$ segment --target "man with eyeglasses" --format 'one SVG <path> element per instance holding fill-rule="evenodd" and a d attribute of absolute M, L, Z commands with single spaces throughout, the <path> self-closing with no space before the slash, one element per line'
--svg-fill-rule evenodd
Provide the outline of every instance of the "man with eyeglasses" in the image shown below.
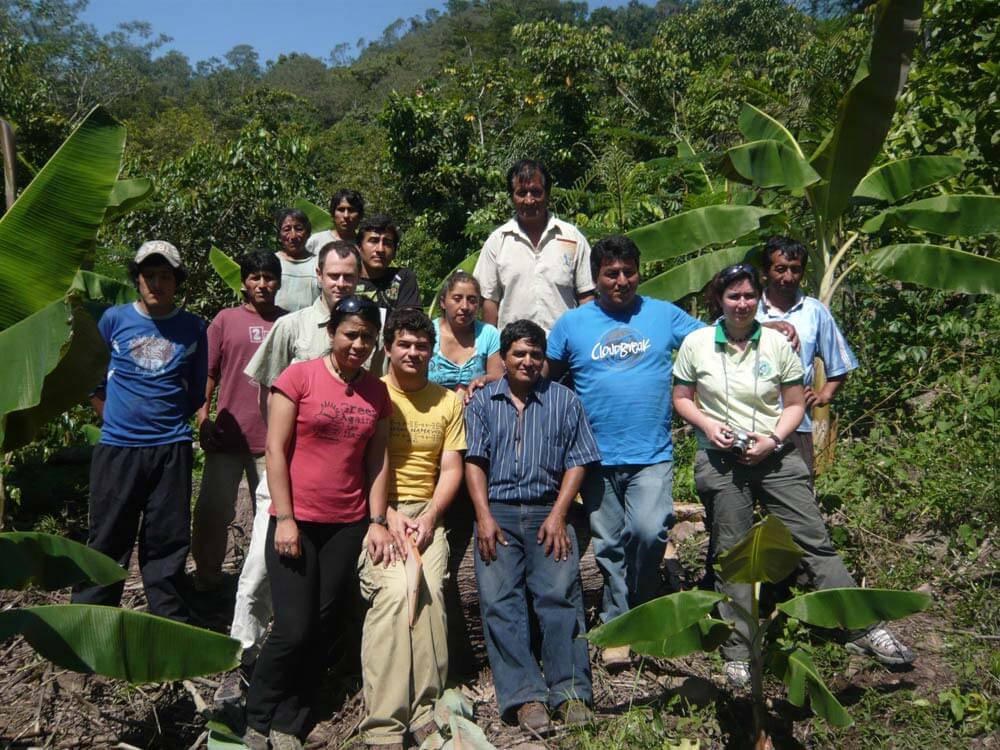
<path fill-rule="evenodd" d="M 271 385 L 290 364 L 324 356 L 331 346 L 326 327 L 332 308 L 339 300 L 354 294 L 361 274 L 361 259 L 356 244 L 338 239 L 326 244 L 319 250 L 317 272 L 322 293 L 312 305 L 279 318 L 243 372 L 259 386 L 261 410 L 266 422 L 266 399 Z M 272 615 L 271 595 L 266 572 L 265 550 L 271 500 L 265 473 L 261 472 L 256 492 L 253 530 L 239 580 L 230 635 L 242 644 L 241 667 L 225 677 L 215 695 L 216 705 L 223 706 L 238 704 L 242 698 Z"/>
<path fill-rule="evenodd" d="M 660 569 L 673 516 L 672 483 L 673 453 L 671 423 L 672 354 L 688 333 L 706 325 L 671 303 L 638 295 L 640 251 L 634 242 L 625 236 L 610 236 L 595 244 L 589 263 L 598 294 L 596 303 L 568 311 L 556 323 L 549 338 L 547 350 L 549 376 L 557 380 L 568 368 L 597 440 L 602 457 L 601 465 L 588 471 L 581 492 L 591 526 L 596 561 L 605 579 L 600 618 L 604 623 L 659 595 Z M 608 669 L 620 669 L 632 661 L 628 646 L 605 649 L 601 659 Z M 781 323 L 774 325 L 786 333 L 791 326 Z"/>

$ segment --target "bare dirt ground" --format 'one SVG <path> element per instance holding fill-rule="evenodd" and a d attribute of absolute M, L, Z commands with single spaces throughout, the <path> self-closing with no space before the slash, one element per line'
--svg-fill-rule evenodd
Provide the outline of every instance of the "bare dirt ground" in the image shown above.
<path fill-rule="evenodd" d="M 207 747 L 206 719 L 198 710 L 210 701 L 220 675 L 161 685 L 131 686 L 115 680 L 66 672 L 39 658 L 22 638 L 0 644 L 0 748 L 130 748 L 183 750 Z M 752 718 L 747 699 L 729 694 L 719 673 L 719 660 L 697 655 L 673 661 L 645 660 L 618 674 L 606 673 L 593 652 L 595 713 L 599 719 L 609 719 L 646 706 L 665 706 L 675 694 L 694 706 L 713 707 L 717 727 L 700 747 L 739 747 Z M 941 633 L 945 622 L 925 613 L 898 624 L 899 635 L 918 649 L 920 657 L 912 671 L 891 672 L 865 659 L 852 658 L 843 673 L 827 676 L 830 687 L 849 710 L 868 689 L 889 692 L 912 689 L 932 699 L 944 687 L 955 684 L 955 676 L 943 658 Z M 466 677 L 456 684 L 474 704 L 476 721 L 497 748 L 548 748 L 576 746 L 579 736 L 564 731 L 541 740 L 503 722 L 497 712 L 490 673 L 484 657 L 478 625 L 470 558 L 467 553 L 456 577 L 468 632 L 461 634 L 462 622 L 455 629 L 458 643 L 465 646 Z M 363 713 L 359 676 L 330 674 L 318 713 L 319 721 L 309 739 L 308 748 L 336 748 L 357 745 L 356 730 Z M 225 633 L 231 613 L 237 575 L 251 524 L 246 499 L 232 531 L 227 561 L 228 581 L 217 601 L 199 612 L 208 625 Z M 808 711 L 789 706 L 776 688 L 773 695 L 774 733 L 778 747 L 809 747 L 808 722 L 792 722 L 808 716 Z M 68 601 L 68 593 L 25 592 L 0 593 L 0 609 Z M 601 583 L 589 549 L 582 564 L 589 620 L 593 620 Z M 125 606 L 143 610 L 146 602 L 134 563 L 125 594 Z M 679 570 L 680 582 L 689 585 L 696 572 Z M 999 745 L 976 743 L 969 746 L 987 748 Z"/>

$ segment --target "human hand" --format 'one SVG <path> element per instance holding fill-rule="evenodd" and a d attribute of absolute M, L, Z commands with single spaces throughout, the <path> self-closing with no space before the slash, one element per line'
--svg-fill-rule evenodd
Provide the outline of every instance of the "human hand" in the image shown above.
<path fill-rule="evenodd" d="M 369 528 L 368 535 L 368 553 L 374 566 L 382 562 L 386 568 L 398 559 L 402 559 L 400 553 L 401 551 L 395 540 L 394 535 L 387 529 L 379 524 L 372 523 Z"/>
<path fill-rule="evenodd" d="M 407 534 L 413 541 L 419 551 L 424 552 L 429 545 L 433 538 L 437 522 L 437 515 L 431 508 L 427 510 L 415 519 L 408 519 L 407 524 Z"/>
<path fill-rule="evenodd" d="M 400 513 L 393 508 L 389 507 L 386 514 L 388 529 L 393 538 L 394 551 L 400 559 L 405 559 L 407 555 L 408 547 L 406 540 L 410 533 L 408 525 L 411 520 L 405 515 Z"/>
<path fill-rule="evenodd" d="M 734 439 L 734 433 L 729 426 L 715 420 L 709 420 L 705 427 L 704 432 L 708 440 L 715 446 L 723 450 L 729 450 L 732 446 Z"/>
<path fill-rule="evenodd" d="M 472 380 L 465 388 L 463 398 L 463 402 L 465 406 L 468 406 L 475 392 L 485 386 L 488 382 L 486 376 L 482 376 Z"/>
<path fill-rule="evenodd" d="M 818 392 L 814 391 L 810 386 L 805 386 L 803 392 L 805 408 L 820 408 L 829 405 L 830 401 L 822 391 Z"/>
<path fill-rule="evenodd" d="M 791 324 L 785 321 L 770 321 L 761 325 L 768 327 L 778 331 L 784 335 L 796 353 L 800 351 L 800 340 L 796 328 Z"/>
<path fill-rule="evenodd" d="M 747 432 L 749 442 L 748 447 L 744 455 L 740 460 L 749 465 L 755 465 L 771 454 L 776 450 L 777 446 L 776 440 L 769 435 L 755 432 Z"/>
<path fill-rule="evenodd" d="M 487 565 L 497 559 L 496 548 L 497 543 L 507 547 L 508 543 L 501 529 L 492 516 L 488 515 L 485 519 L 477 519 L 477 531 L 476 536 L 477 544 L 481 558 Z"/>
<path fill-rule="evenodd" d="M 566 530 L 565 516 L 553 510 L 539 529 L 536 539 L 539 544 L 544 544 L 543 553 L 548 557 L 551 552 L 556 562 L 568 559 L 571 548 L 571 543 Z"/>
<path fill-rule="evenodd" d="M 298 527 L 293 517 L 277 521 L 274 538 L 274 546 L 279 556 L 293 558 L 298 558 L 301 554 L 301 548 Z"/>

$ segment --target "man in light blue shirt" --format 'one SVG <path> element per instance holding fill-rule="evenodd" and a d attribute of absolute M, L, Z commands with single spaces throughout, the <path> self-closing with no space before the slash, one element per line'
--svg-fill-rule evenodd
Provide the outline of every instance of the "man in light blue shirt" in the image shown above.
<path fill-rule="evenodd" d="M 804 371 L 805 398 L 807 410 L 804 419 L 790 440 L 800 453 L 809 470 L 813 474 L 814 454 L 810 408 L 827 406 L 846 381 L 849 372 L 859 367 L 857 360 L 827 307 L 817 299 L 803 294 L 800 289 L 808 257 L 806 249 L 802 244 L 783 236 L 773 236 L 766 243 L 763 259 L 763 268 L 767 282 L 756 317 L 762 323 L 780 321 L 790 323 L 796 328 L 800 343 L 799 353 Z M 824 386 L 818 390 L 813 389 L 815 374 L 814 361 L 817 357 L 823 362 L 826 378 Z"/>

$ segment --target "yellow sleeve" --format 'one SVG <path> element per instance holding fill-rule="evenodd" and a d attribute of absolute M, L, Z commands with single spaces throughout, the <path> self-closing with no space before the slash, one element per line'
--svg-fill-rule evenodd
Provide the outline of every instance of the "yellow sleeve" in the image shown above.
<path fill-rule="evenodd" d="M 448 402 L 450 411 L 445 429 L 443 451 L 465 450 L 467 446 L 466 442 L 464 412 L 461 399 L 454 393 L 448 392 Z"/>

